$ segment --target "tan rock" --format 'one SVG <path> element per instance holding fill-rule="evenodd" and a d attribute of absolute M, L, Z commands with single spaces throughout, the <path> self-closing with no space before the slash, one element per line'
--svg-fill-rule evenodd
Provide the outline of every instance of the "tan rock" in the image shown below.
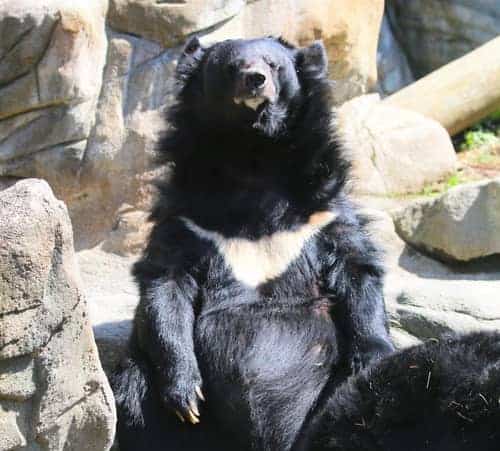
<path fill-rule="evenodd" d="M 351 155 L 353 162 L 354 187 L 358 194 L 386 194 L 419 192 L 426 184 L 443 179 L 456 169 L 456 155 L 449 136 L 442 126 L 433 120 L 411 111 L 387 105 L 379 100 L 378 94 L 356 98 L 339 107 L 337 121 L 340 139 L 344 141 L 346 149 Z"/>
<path fill-rule="evenodd" d="M 55 199 L 47 183 L 41 180 L 28 179 L 12 184 L 0 192 L 0 336 L 0 449 L 10 449 L 23 446 L 33 449 L 105 451 L 111 447 L 115 425 L 115 411 L 112 393 L 102 370 L 88 317 L 86 302 L 82 294 L 80 277 L 74 256 L 71 225 L 66 208 L 63 203 Z"/>
<path fill-rule="evenodd" d="M 414 110 L 434 119 L 444 126 L 450 134 L 454 135 L 468 127 L 474 125 L 483 118 L 497 110 L 500 103 L 500 90 L 495 88 L 500 85 L 500 59 L 491 56 L 500 54 L 500 36 L 499 36 L 464 56 L 449 63 L 388 97 L 384 101 L 388 104 Z"/>
<path fill-rule="evenodd" d="M 34 360 L 29 356 L 19 357 L 0 361 L 0 398 L 19 401 L 25 401 L 32 397 L 36 391 Z"/>
<path fill-rule="evenodd" d="M 132 206 L 125 204 L 119 209 L 114 226 L 107 239 L 102 244 L 102 249 L 107 252 L 115 253 L 119 255 L 128 256 L 138 255 L 145 247 L 148 241 L 149 234 L 152 227 L 152 223 L 148 221 L 149 216 L 149 212 L 134 209 Z"/>

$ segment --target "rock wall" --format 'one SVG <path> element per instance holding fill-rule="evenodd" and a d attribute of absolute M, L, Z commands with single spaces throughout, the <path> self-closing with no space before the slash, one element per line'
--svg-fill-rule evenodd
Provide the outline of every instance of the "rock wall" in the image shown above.
<path fill-rule="evenodd" d="M 395 34 L 407 55 L 414 74 L 418 78 L 471 51 L 500 34 L 500 5 L 498 0 L 411 0 L 387 0 L 386 4 L 389 18 Z"/>
<path fill-rule="evenodd" d="M 149 0 L 94 0 L 47 0 L 42 3 L 34 0 L 20 0 L 15 2 L 0 2 L 0 176 L 37 177 L 47 180 L 58 197 L 66 202 L 73 222 L 76 249 L 88 248 L 103 240 L 114 227 L 120 235 L 122 211 L 147 209 L 152 195 L 148 183 L 155 174 L 150 168 L 150 156 L 162 127 L 161 113 L 172 103 L 174 89 L 173 73 L 181 44 L 189 34 L 198 33 L 206 43 L 228 38 L 282 35 L 294 43 L 304 45 L 316 39 L 324 39 L 330 56 L 332 77 L 337 80 L 335 93 L 338 102 L 369 91 L 376 83 L 376 47 L 383 6 L 383 0 L 313 0 L 243 0 L 164 2 Z M 128 253 L 126 244 L 118 252 Z"/>
<path fill-rule="evenodd" d="M 61 450 L 95 451 L 109 449 L 112 443 L 115 425 L 115 413 L 114 400 L 107 380 L 102 370 L 88 317 L 86 302 L 82 294 L 80 278 L 73 249 L 71 224 L 64 204 L 56 199 L 45 181 L 26 179 L 0 191 L 0 338 L 0 450 L 26 449 L 54 451 Z"/>

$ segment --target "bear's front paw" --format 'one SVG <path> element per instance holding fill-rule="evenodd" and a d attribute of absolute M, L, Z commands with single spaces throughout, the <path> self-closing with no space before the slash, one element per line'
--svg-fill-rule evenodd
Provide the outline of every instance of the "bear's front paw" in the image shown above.
<path fill-rule="evenodd" d="M 191 424 L 196 424 L 200 422 L 200 415 L 198 405 L 198 400 L 205 401 L 201 388 L 202 382 L 201 377 L 197 376 L 188 377 L 184 376 L 176 379 L 170 383 L 165 385 L 162 390 L 162 397 L 164 402 L 168 408 L 172 409 L 179 419 L 184 423 L 187 419 Z"/>

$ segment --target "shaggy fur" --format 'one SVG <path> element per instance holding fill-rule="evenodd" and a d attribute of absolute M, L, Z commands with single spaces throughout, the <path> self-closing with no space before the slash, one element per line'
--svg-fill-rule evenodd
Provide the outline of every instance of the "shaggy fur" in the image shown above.
<path fill-rule="evenodd" d="M 269 38 L 250 41 L 226 41 L 204 49 L 195 38 L 188 44 L 176 70 L 181 86 L 176 106 L 168 114 L 172 128 L 160 148 L 160 160 L 176 163 L 171 180 L 159 185 L 162 195 L 152 214 L 156 224 L 143 257 L 134 270 L 141 291 L 129 355 L 114 380 L 119 412 L 119 437 L 121 450 L 211 450 L 235 449 L 290 450 L 305 419 L 330 379 L 342 378 L 394 349 L 388 336 L 382 290 L 383 271 L 378 251 L 367 236 L 365 218 L 361 217 L 343 193 L 348 167 L 337 142 L 332 139 L 331 87 L 326 74 L 327 60 L 321 43 L 299 50 L 280 40 Z M 191 419 L 199 385 L 207 398 L 206 403 L 199 403 L 201 424 L 182 424 L 172 412 L 177 411 L 186 419 Z M 246 77 L 256 68 L 266 76 L 265 85 L 258 92 Z M 253 99 L 252 109 L 243 103 L 244 98 Z"/>
<path fill-rule="evenodd" d="M 489 333 L 483 332 L 461 337 L 448 337 L 405 350 L 389 357 L 351 378 L 327 397 L 324 405 L 315 412 L 315 416 L 306 429 L 300 442 L 293 451 L 491 451 L 497 451 L 500 447 L 500 333 Z"/>

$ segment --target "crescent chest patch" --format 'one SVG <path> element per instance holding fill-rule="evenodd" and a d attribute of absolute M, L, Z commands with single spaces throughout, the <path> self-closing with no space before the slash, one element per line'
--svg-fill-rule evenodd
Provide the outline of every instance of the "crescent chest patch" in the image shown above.
<path fill-rule="evenodd" d="M 194 233 L 202 239 L 211 241 L 223 257 L 226 264 L 231 270 L 236 279 L 252 287 L 256 287 L 283 274 L 294 260 L 299 257 L 306 243 L 325 226 L 333 221 L 337 217 L 333 212 L 323 211 L 312 214 L 308 222 L 291 231 L 281 231 L 262 237 L 257 240 L 251 240 L 243 238 L 227 238 L 217 232 L 204 229 L 186 217 L 181 218 L 185 225 Z"/>

